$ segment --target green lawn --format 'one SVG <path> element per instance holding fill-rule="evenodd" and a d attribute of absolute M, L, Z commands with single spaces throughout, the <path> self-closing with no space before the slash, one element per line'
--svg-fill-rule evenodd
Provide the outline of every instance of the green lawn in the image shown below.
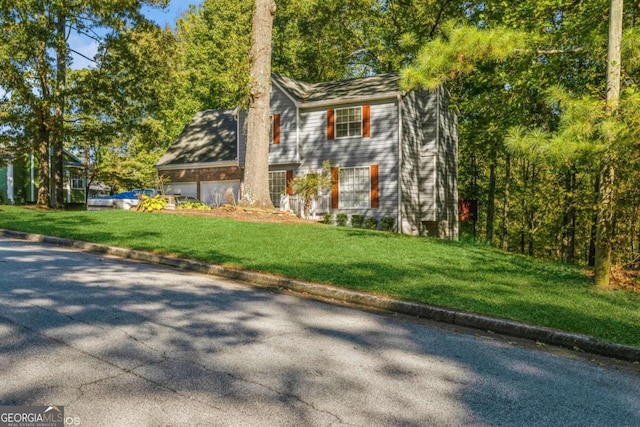
<path fill-rule="evenodd" d="M 640 347 L 640 294 L 596 289 L 582 269 L 571 266 L 550 263 L 513 255 L 479 245 L 434 240 L 356 229 L 322 225 L 253 223 L 214 218 L 156 214 L 122 211 L 70 212 L 49 212 L 15 207 L 1 206 L 0 211 L 0 228 L 64 237 L 142 250 L 147 250 L 311 281 L 327 283 L 391 296 L 402 299 L 426 303 L 521 321 L 590 335 L 603 340 Z"/>

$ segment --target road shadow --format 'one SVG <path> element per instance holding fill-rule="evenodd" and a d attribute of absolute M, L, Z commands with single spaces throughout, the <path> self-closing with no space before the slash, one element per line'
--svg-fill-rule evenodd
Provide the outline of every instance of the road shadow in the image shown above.
<path fill-rule="evenodd" d="M 596 365 L 520 348 L 500 341 L 466 336 L 390 315 L 365 312 L 302 299 L 268 290 L 118 259 L 23 242 L 0 240 L 0 366 L 4 380 L 0 388 L 0 404 L 41 404 L 55 400 L 71 410 L 81 410 L 87 422 L 96 420 L 104 409 L 93 407 L 93 414 L 83 405 L 104 398 L 105 404 L 123 399 L 150 404 L 137 410 L 145 417 L 162 395 L 207 409 L 210 424 L 222 423 L 230 410 L 238 424 L 289 425 L 385 425 L 394 426 L 443 425 L 640 425 L 640 376 L 602 369 Z M 379 274 L 375 266 L 354 266 L 350 274 Z M 81 372 L 87 356 L 99 368 Z M 126 377 L 135 383 L 114 381 Z M 196 416 L 175 409 L 182 416 Z"/>

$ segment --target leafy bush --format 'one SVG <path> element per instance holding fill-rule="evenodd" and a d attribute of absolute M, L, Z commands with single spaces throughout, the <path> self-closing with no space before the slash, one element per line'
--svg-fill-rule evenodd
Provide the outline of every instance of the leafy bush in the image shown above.
<path fill-rule="evenodd" d="M 181 203 L 175 208 L 178 209 L 182 209 L 201 210 L 209 210 L 212 208 L 207 205 L 203 203 L 199 202 L 184 202 L 186 203 Z"/>
<path fill-rule="evenodd" d="M 347 214 L 343 213 L 340 213 L 336 215 L 336 224 L 339 226 L 346 226 L 347 224 L 348 218 Z"/>
<path fill-rule="evenodd" d="M 331 161 L 328 160 L 323 162 L 321 171 L 311 171 L 303 176 L 297 176 L 292 180 L 291 185 L 293 192 L 299 196 L 303 201 L 303 217 L 308 218 L 310 213 L 310 209 L 313 198 L 318 196 L 321 190 L 327 188 L 331 185 Z"/>
<path fill-rule="evenodd" d="M 352 227 L 357 228 L 362 228 L 364 223 L 364 217 L 363 215 L 355 214 L 351 216 L 351 223 Z"/>
<path fill-rule="evenodd" d="M 163 197 L 161 195 L 157 195 L 153 197 L 149 197 L 144 195 L 143 194 L 141 203 L 137 207 L 137 211 L 147 212 L 151 212 L 164 209 L 167 205 L 167 200 Z"/>
<path fill-rule="evenodd" d="M 378 221 L 377 219 L 373 217 L 370 217 L 366 219 L 365 223 L 365 227 L 366 229 L 377 230 L 378 228 Z"/>
<path fill-rule="evenodd" d="M 325 213 L 322 218 L 321 223 L 326 224 L 332 224 L 333 222 L 333 215 L 330 213 Z"/>
<path fill-rule="evenodd" d="M 393 217 L 383 217 L 381 221 L 382 225 L 382 230 L 386 231 L 391 232 L 395 231 L 395 218 Z"/>

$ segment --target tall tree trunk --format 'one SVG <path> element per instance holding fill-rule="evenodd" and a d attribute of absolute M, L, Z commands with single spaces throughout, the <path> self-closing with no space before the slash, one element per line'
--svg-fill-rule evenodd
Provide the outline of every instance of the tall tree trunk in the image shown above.
<path fill-rule="evenodd" d="M 252 37 L 250 57 L 250 101 L 247 122 L 247 144 L 245 165 L 243 198 L 242 203 L 248 205 L 266 208 L 273 208 L 269 192 L 268 160 L 269 156 L 271 65 L 272 28 L 276 5 L 274 0 L 255 0 L 252 29 Z"/>
<path fill-rule="evenodd" d="M 594 283 L 599 287 L 607 287 L 610 280 L 613 235 L 615 164 L 616 160 L 614 142 L 610 139 L 607 143 L 607 148 L 602 160 L 602 166 L 600 177 L 599 207 L 596 238 L 596 249 Z M 620 86 L 622 25 L 623 15 L 623 0 L 610 0 L 610 7 L 607 65 L 607 110 L 609 115 L 615 117 L 618 109 Z"/>
<path fill-rule="evenodd" d="M 598 216 L 598 212 L 596 208 L 592 214 L 592 220 L 590 233 L 590 237 L 588 259 L 588 267 L 595 267 L 596 241 L 597 230 Z M 594 193 L 595 195 L 594 206 L 597 206 L 599 198 L 600 188 L 600 178 L 598 173 L 595 173 Z"/>
<path fill-rule="evenodd" d="M 511 170 L 511 166 L 510 155 L 507 155 L 506 159 L 505 170 L 505 186 L 503 207 L 502 218 L 501 241 L 501 248 L 506 251 L 509 246 L 509 218 L 510 196 L 510 182 L 511 178 L 510 174 Z"/>
<path fill-rule="evenodd" d="M 50 132 L 45 123 L 41 123 L 39 127 L 37 147 L 38 169 L 38 185 L 37 206 L 42 207 L 49 207 L 50 203 L 50 187 L 49 148 L 49 142 Z"/>
<path fill-rule="evenodd" d="M 496 183 L 497 163 L 497 154 L 496 143 L 494 140 L 491 147 L 490 171 L 489 184 L 487 203 L 486 238 L 486 243 L 493 244 L 494 230 L 495 206 Z"/>
<path fill-rule="evenodd" d="M 575 231 L 576 211 L 573 193 L 575 188 L 575 183 L 576 175 L 574 170 L 570 170 L 565 173 L 565 211 L 563 217 L 563 231 L 562 250 L 563 260 L 568 263 L 575 263 Z"/>
<path fill-rule="evenodd" d="M 57 18 L 56 51 L 57 61 L 56 86 L 54 94 L 54 98 L 56 106 L 55 111 L 52 139 L 53 154 L 52 159 L 52 190 L 51 207 L 61 209 L 64 205 L 64 180 L 63 157 L 64 113 L 64 95 L 66 84 L 66 67 L 68 52 L 67 53 L 66 30 L 66 18 L 61 11 Z"/>

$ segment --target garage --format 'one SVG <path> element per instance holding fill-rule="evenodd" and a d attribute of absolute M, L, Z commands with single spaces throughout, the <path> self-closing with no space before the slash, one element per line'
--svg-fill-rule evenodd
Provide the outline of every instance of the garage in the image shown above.
<path fill-rule="evenodd" d="M 225 181 L 204 181 L 200 183 L 200 200 L 204 203 L 211 206 L 220 206 L 226 204 L 231 204 L 235 203 L 239 200 L 240 186 L 240 181 L 227 180 Z"/>
<path fill-rule="evenodd" d="M 164 189 L 166 194 L 178 194 L 188 196 L 197 197 L 197 182 L 175 182 L 173 183 L 169 183 L 164 185 Z"/>

